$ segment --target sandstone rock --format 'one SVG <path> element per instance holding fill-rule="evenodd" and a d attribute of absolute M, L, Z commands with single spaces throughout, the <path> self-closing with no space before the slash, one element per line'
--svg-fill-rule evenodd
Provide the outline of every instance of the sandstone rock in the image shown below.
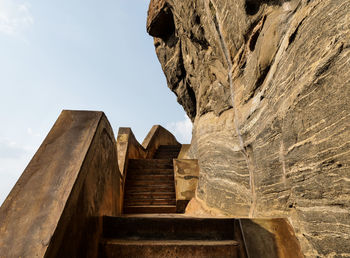
<path fill-rule="evenodd" d="M 185 215 L 195 217 L 214 217 L 218 218 L 223 217 L 221 218 L 227 217 L 227 214 L 225 214 L 221 211 L 217 209 L 208 207 L 204 202 L 197 198 L 193 198 L 187 205 Z"/>
<path fill-rule="evenodd" d="M 333 257 L 350 256 L 350 104 L 350 1 L 338 0 L 236 0 L 195 0 L 191 1 L 168 0 L 162 1 L 173 18 L 174 30 L 165 37 L 154 34 L 156 52 L 167 79 L 169 88 L 177 95 L 178 100 L 194 123 L 191 152 L 199 161 L 201 170 L 197 195 L 206 205 L 233 216 L 266 217 L 288 217 L 307 257 Z M 150 14 L 148 24 L 158 23 Z M 149 13 L 157 12 L 152 3 Z"/>
<path fill-rule="evenodd" d="M 198 184 L 199 172 L 198 160 L 188 159 L 173 159 L 174 169 L 175 188 L 176 196 L 176 202 L 177 212 L 184 213 L 187 205 L 191 199 L 195 197 L 196 188 Z"/>
<path fill-rule="evenodd" d="M 165 39 L 174 32 L 174 23 L 172 14 L 165 0 L 154 0 L 156 1 L 151 1 L 149 10 L 148 14 L 147 25 L 147 32 L 151 35 L 157 37 L 163 38 Z"/>

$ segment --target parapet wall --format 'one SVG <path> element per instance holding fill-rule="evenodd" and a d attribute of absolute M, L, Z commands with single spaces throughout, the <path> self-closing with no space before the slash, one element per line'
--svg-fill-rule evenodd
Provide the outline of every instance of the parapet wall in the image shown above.
<path fill-rule="evenodd" d="M 116 215 L 120 205 L 118 202 L 120 175 L 117 162 L 117 155 L 116 144 L 112 129 L 105 115 L 101 112 L 75 111 L 63 111 L 46 138 L 3 204 L 0 209 L 0 257 L 96 257 L 98 250 L 98 240 L 102 229 L 101 224 L 101 215 Z"/>

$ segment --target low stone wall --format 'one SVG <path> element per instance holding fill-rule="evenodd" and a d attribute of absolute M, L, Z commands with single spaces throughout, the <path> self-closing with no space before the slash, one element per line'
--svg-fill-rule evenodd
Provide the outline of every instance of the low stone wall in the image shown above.
<path fill-rule="evenodd" d="M 209 217 L 224 218 L 233 218 L 237 219 L 237 223 L 234 234 L 236 235 L 236 239 L 240 240 L 242 247 L 244 245 L 249 258 L 301 258 L 305 256 L 302 253 L 300 244 L 290 223 L 287 218 L 261 218 L 257 219 L 245 218 L 238 218 L 229 214 L 225 213 L 218 209 L 207 206 L 205 202 L 197 198 L 193 198 L 188 205 L 186 209 L 186 215 L 192 217 L 200 217 L 205 218 Z"/>
<path fill-rule="evenodd" d="M 299 258 L 304 257 L 301 251 L 300 245 L 291 226 L 286 219 L 280 218 L 270 219 L 240 219 L 247 249 L 250 258 L 259 258 L 263 257 L 276 258 Z"/>

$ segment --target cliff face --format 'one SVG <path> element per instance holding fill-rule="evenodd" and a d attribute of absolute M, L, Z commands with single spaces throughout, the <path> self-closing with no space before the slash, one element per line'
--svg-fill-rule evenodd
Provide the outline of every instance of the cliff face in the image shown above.
<path fill-rule="evenodd" d="M 266 217 L 288 217 L 296 232 L 306 256 L 323 256 L 350 255 L 350 25 L 350 1 L 338 0 L 196 0 L 189 1 L 174 0 L 151 0 L 147 28 L 153 37 L 157 54 L 167 79 L 169 88 L 177 95 L 178 100 L 194 123 L 192 146 L 192 152 L 199 161 L 201 171 L 197 196 L 209 206 L 235 216 Z"/>

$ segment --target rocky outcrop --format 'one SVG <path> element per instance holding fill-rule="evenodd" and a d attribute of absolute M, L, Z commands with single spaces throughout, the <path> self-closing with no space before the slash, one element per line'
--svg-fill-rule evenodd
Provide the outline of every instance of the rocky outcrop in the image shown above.
<path fill-rule="evenodd" d="M 169 0 L 151 0 L 147 30 L 154 38 L 156 52 L 167 79 L 169 88 L 177 95 L 178 100 L 194 123 L 191 153 L 199 160 L 201 170 L 197 197 L 211 207 L 235 216 L 264 217 L 288 217 L 294 228 L 307 257 L 345 257 L 350 255 L 350 70 L 350 1 L 338 0 L 195 0 L 191 1 Z"/>

